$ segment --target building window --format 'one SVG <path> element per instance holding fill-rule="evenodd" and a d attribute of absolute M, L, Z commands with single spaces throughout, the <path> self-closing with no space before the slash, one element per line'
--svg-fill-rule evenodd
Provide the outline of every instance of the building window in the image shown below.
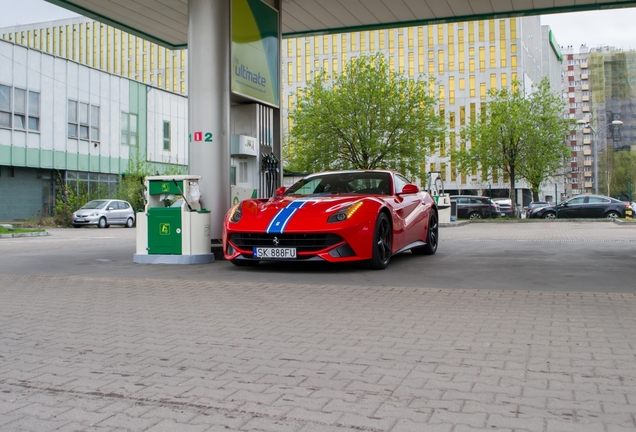
<path fill-rule="evenodd" d="M 170 122 L 168 121 L 164 121 L 163 124 L 163 150 L 168 151 L 172 150 L 171 149 L 170 130 Z"/>
<path fill-rule="evenodd" d="M 78 124 L 77 120 L 78 102 L 69 100 L 68 103 L 68 125 L 67 129 L 69 138 L 78 138 Z"/>
<path fill-rule="evenodd" d="M 99 107 L 90 105 L 90 139 L 93 141 L 99 141 L 100 139 L 99 129 L 100 125 L 99 119 L 100 115 L 99 116 L 100 109 Z"/>
<path fill-rule="evenodd" d="M 14 88 L 14 115 L 13 122 L 14 128 L 19 129 L 26 129 L 26 90 Z"/>
<path fill-rule="evenodd" d="M 67 128 L 67 134 L 69 138 L 77 138 L 85 140 L 99 141 L 99 107 L 91 105 L 87 103 L 82 103 L 68 99 L 67 108 L 68 121 Z"/>
<path fill-rule="evenodd" d="M 79 134 L 80 139 L 87 140 L 89 139 L 89 105 L 85 103 L 80 103 L 79 106 L 80 136 Z"/>
<path fill-rule="evenodd" d="M 28 91 L 29 98 L 28 103 L 28 129 L 32 131 L 39 131 L 40 119 L 40 94 L 36 92 Z"/>
<path fill-rule="evenodd" d="M 130 113 L 121 112 L 121 143 L 125 145 L 136 146 L 138 142 L 137 115 Z"/>
<path fill-rule="evenodd" d="M 0 85 L 0 127 L 4 127 L 11 128 L 11 88 L 7 86 Z"/>

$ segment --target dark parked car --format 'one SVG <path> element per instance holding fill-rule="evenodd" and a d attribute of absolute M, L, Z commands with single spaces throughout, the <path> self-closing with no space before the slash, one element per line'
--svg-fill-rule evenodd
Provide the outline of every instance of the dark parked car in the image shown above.
<path fill-rule="evenodd" d="M 526 218 L 530 218 L 530 214 L 534 209 L 542 207 L 550 206 L 550 203 L 546 201 L 535 201 L 537 202 L 532 202 L 525 208 L 526 214 Z"/>
<path fill-rule="evenodd" d="M 133 226 L 135 219 L 135 213 L 131 206 L 127 201 L 119 200 L 92 200 L 72 214 L 72 226 L 76 228 L 88 225 L 95 225 L 99 228 L 107 228 L 111 225 L 124 225 L 127 229 Z"/>
<path fill-rule="evenodd" d="M 558 218 L 625 218 L 625 211 L 630 204 L 610 197 L 598 195 L 579 195 L 563 202 L 558 205 Z M 553 219 L 557 217 L 557 207 L 551 205 L 532 209 L 529 216 L 529 218 L 536 218 Z"/>
<path fill-rule="evenodd" d="M 500 207 L 488 197 L 480 196 L 455 195 L 450 197 L 452 201 L 456 201 L 457 205 L 457 218 L 477 219 L 488 218 L 498 218 L 503 216 Z"/>

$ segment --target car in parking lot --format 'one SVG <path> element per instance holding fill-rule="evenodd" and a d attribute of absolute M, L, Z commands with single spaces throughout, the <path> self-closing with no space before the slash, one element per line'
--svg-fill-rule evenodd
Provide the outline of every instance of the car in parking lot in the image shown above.
<path fill-rule="evenodd" d="M 457 218 L 469 219 L 498 218 L 504 216 L 499 206 L 493 200 L 488 197 L 482 196 L 452 195 L 450 197 L 451 201 L 455 201 L 457 208 Z"/>
<path fill-rule="evenodd" d="M 90 225 L 95 225 L 99 228 L 107 228 L 111 225 L 122 225 L 127 228 L 131 228 L 134 224 L 135 218 L 135 213 L 129 202 L 123 200 L 111 199 L 103 199 L 90 201 L 78 210 L 73 213 L 71 222 L 73 227 L 77 228 Z"/>
<path fill-rule="evenodd" d="M 499 207 L 504 216 L 509 217 L 520 217 L 519 211 L 515 209 L 514 212 L 512 206 L 512 200 L 509 198 L 494 198 L 493 200 Z"/>
<path fill-rule="evenodd" d="M 608 218 L 612 219 L 625 217 L 625 211 L 631 204 L 617 199 L 600 195 L 580 195 L 569 199 L 561 203 L 557 206 L 551 205 L 539 207 L 532 209 L 529 214 L 529 218 L 541 218 L 545 219 L 566 218 Z"/>
<path fill-rule="evenodd" d="M 532 211 L 533 210 L 537 208 L 543 207 L 550 206 L 550 203 L 546 201 L 532 201 L 526 208 L 525 206 L 526 218 L 529 218 Z"/>

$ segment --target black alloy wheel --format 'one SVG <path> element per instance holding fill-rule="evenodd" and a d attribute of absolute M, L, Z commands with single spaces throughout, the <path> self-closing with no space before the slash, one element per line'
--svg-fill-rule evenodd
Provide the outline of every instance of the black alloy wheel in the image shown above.
<path fill-rule="evenodd" d="M 427 233 L 427 238 L 426 245 L 411 249 L 412 253 L 416 255 L 432 255 L 436 253 L 438 247 L 439 235 L 439 227 L 437 213 L 433 211 L 431 211 Z"/>
<path fill-rule="evenodd" d="M 390 260 L 392 252 L 392 228 L 390 220 L 382 211 L 377 218 L 376 223 L 373 240 L 373 245 L 372 258 L 368 263 L 368 268 L 376 270 L 380 270 L 386 268 Z"/>

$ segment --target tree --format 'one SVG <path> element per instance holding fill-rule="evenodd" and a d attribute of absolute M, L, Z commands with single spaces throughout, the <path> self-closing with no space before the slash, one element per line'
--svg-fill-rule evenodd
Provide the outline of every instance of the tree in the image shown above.
<path fill-rule="evenodd" d="M 289 117 L 293 126 L 289 132 L 286 153 L 289 157 L 287 168 L 300 172 L 339 169 L 394 169 L 415 177 L 420 177 L 428 151 L 435 151 L 444 131 L 443 117 L 435 112 L 437 101 L 426 83 L 401 76 L 390 70 L 383 56 L 378 54 L 374 56 L 354 58 L 350 60 L 342 74 L 336 74 L 329 83 L 327 72 L 323 70 L 310 81 L 305 91 L 297 95 L 297 102 Z"/>
<path fill-rule="evenodd" d="M 570 127 L 570 121 L 563 118 L 563 104 L 557 95 L 551 93 L 548 80 L 544 78 L 541 83 L 533 87 L 534 91 L 527 95 L 523 92 L 520 81 L 515 80 L 510 87 L 490 90 L 488 103 L 483 106 L 479 117 L 462 129 L 462 137 L 471 144 L 470 148 L 458 153 L 458 166 L 465 171 L 479 165 L 483 176 L 488 176 L 494 171 L 502 171 L 509 176 L 510 184 L 510 197 L 514 209 L 516 205 L 515 186 L 517 179 L 524 178 L 531 184 L 537 200 L 539 185 L 546 179 L 554 174 L 556 169 L 561 166 L 568 150 L 563 141 Z"/>
<path fill-rule="evenodd" d="M 600 161 L 599 165 L 606 165 L 606 158 L 609 157 L 612 162 L 611 168 L 604 173 L 606 175 L 600 175 L 601 182 L 601 186 L 605 186 L 605 188 L 599 187 L 599 193 L 605 193 L 606 191 L 609 196 L 618 197 L 632 201 L 632 197 L 628 197 L 630 190 L 633 191 L 636 186 L 636 155 L 627 150 L 622 150 L 616 151 L 607 149 Z M 609 185 L 606 183 L 609 178 Z M 609 170 L 609 175 L 606 174 Z"/>
<path fill-rule="evenodd" d="M 539 200 L 540 185 L 550 177 L 555 177 L 558 172 L 564 169 L 572 150 L 564 143 L 564 137 L 571 128 L 571 122 L 563 117 L 564 102 L 559 95 L 551 91 L 548 79 L 544 78 L 527 99 L 530 105 L 530 120 L 535 122 L 529 131 L 528 137 L 524 142 L 524 149 L 522 161 L 519 167 L 518 173 L 520 177 L 525 178 L 530 185 L 534 202 Z"/>

